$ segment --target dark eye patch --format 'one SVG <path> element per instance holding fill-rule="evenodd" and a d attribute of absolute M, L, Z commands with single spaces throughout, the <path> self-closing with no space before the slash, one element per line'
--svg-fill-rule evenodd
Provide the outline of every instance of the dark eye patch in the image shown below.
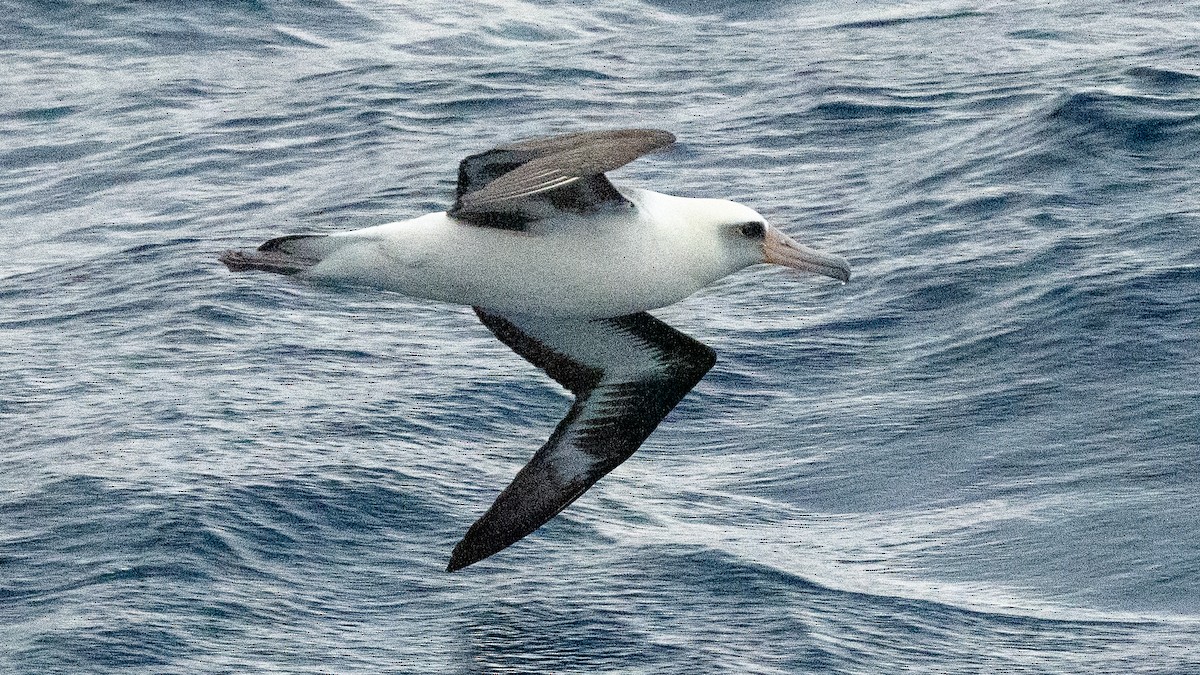
<path fill-rule="evenodd" d="M 765 234 L 765 228 L 764 223 L 753 221 L 740 225 L 739 230 L 742 235 L 748 238 L 757 239 L 762 239 Z"/>

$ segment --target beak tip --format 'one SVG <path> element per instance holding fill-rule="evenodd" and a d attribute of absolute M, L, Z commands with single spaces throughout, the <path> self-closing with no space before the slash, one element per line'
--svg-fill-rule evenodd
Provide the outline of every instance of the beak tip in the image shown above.
<path fill-rule="evenodd" d="M 851 275 L 851 268 L 848 262 L 839 256 L 832 255 L 828 255 L 820 267 L 810 270 L 839 281 L 844 285 L 850 281 Z"/>
<path fill-rule="evenodd" d="M 845 284 L 849 282 L 851 275 L 850 264 L 839 256 L 820 252 L 798 243 L 780 231 L 773 228 L 768 230 L 763 246 L 763 262 L 778 264 L 796 269 L 834 278 Z"/>

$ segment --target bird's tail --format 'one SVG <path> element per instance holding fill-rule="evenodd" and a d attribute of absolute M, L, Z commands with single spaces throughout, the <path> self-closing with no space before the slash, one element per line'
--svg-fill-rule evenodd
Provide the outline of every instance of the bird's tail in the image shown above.
<path fill-rule="evenodd" d="M 290 275 L 305 271 L 318 263 L 337 246 L 328 245 L 329 235 L 290 235 L 271 239 L 252 251 L 238 250 L 228 250 L 218 258 L 230 271 L 237 272 L 249 270 L 258 270 Z"/>

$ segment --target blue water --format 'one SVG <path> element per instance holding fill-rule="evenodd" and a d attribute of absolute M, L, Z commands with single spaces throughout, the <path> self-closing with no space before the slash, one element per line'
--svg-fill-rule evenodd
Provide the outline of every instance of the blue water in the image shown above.
<path fill-rule="evenodd" d="M 0 673 L 572 673 L 1200 673 L 1200 7 L 1194 2 L 718 2 L 711 0 L 441 3 L 443 2 L 2 3 L 0 88 Z M 719 364 L 635 455 L 549 525 L 494 558 L 452 575 L 443 572 L 451 547 L 549 433 L 569 403 L 558 387 L 490 336 L 468 309 L 368 291 L 334 293 L 273 275 L 227 273 L 215 256 L 280 234 L 364 227 L 447 207 L 459 157 L 514 138 L 623 125 L 671 129 L 681 142 L 612 176 L 678 195 L 721 195 L 749 203 L 802 242 L 848 257 L 856 274 L 849 285 L 753 267 L 656 314 L 718 350 Z"/>

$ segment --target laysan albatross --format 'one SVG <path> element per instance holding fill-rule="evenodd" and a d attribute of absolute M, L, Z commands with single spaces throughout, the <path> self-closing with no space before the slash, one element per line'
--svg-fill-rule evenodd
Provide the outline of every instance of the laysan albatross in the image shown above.
<path fill-rule="evenodd" d="M 251 251 L 228 251 L 219 258 L 231 271 L 263 270 L 312 280 L 379 287 L 418 297 L 472 306 L 479 319 L 498 339 L 574 394 L 575 402 L 549 438 L 453 549 L 447 571 L 454 571 L 494 554 L 538 529 L 634 452 L 715 362 L 714 350 L 646 313 L 684 299 L 706 285 L 752 264 L 772 263 L 848 281 L 851 269 L 843 259 L 800 245 L 747 206 L 727 200 L 678 197 L 611 183 L 604 174 L 675 141 L 671 133 L 646 128 L 566 134 L 511 143 L 466 158 L 460 162 L 455 203 L 448 211 L 348 232 L 283 236 L 272 239 Z"/>

